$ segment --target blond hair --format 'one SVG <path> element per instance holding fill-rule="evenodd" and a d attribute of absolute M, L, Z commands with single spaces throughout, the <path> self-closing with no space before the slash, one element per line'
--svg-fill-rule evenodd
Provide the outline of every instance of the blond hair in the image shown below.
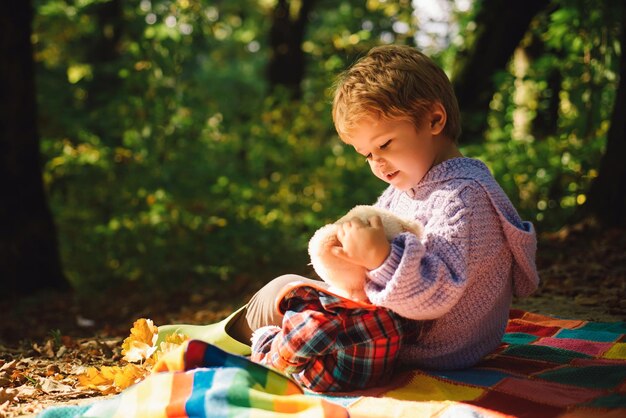
<path fill-rule="evenodd" d="M 373 48 L 350 68 L 340 75 L 335 86 L 332 114 L 334 123 L 340 137 L 345 138 L 351 129 L 363 118 L 369 116 L 386 119 L 400 119 L 412 121 L 417 129 L 422 126 L 426 114 L 434 103 L 440 102 L 447 114 L 447 119 L 443 134 L 453 140 L 457 140 L 461 132 L 459 107 L 450 82 L 444 71 L 428 57 L 414 48 L 407 46 L 387 45 Z"/>

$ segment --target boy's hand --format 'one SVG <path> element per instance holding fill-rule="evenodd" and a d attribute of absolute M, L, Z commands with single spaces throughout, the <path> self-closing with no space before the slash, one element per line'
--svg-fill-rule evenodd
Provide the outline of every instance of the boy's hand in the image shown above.
<path fill-rule="evenodd" d="M 342 246 L 332 247 L 332 253 L 339 257 L 355 264 L 362 265 L 370 271 L 380 266 L 388 256 L 390 251 L 390 245 L 386 238 L 382 222 L 379 216 L 374 216 L 369 219 L 369 224 L 365 223 L 358 218 L 354 218 L 348 221 L 338 225 L 337 237 Z"/>

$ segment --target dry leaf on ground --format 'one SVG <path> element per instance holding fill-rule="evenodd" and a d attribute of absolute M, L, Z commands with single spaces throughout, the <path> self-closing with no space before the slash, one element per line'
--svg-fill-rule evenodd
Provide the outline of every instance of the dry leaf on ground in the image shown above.
<path fill-rule="evenodd" d="M 119 393 L 124 389 L 141 380 L 150 372 L 143 367 L 133 364 L 128 364 L 124 366 L 104 366 L 99 369 L 95 367 L 90 367 L 85 373 L 78 376 L 79 383 L 77 388 L 83 390 L 93 389 L 106 394 Z"/>
<path fill-rule="evenodd" d="M 123 359 L 131 363 L 145 360 L 150 357 L 157 347 L 155 346 L 158 335 L 158 329 L 150 319 L 140 318 L 134 322 L 133 326 L 130 331 L 131 335 L 125 339 L 122 345 L 122 354 L 124 355 Z"/>
<path fill-rule="evenodd" d="M 159 356 L 174 349 L 189 338 L 181 334 L 171 334 L 157 348 L 156 343 L 158 335 L 158 329 L 150 319 L 141 318 L 135 321 L 130 331 L 131 335 L 123 341 L 122 348 L 123 360 L 130 363 L 122 366 L 104 366 L 100 368 L 90 367 L 78 375 L 78 390 L 96 390 L 106 394 L 118 393 L 130 386 L 144 379 L 151 372 L 151 368 L 156 362 Z M 134 364 L 134 362 L 141 362 L 141 364 Z"/>
<path fill-rule="evenodd" d="M 17 396 L 18 392 L 16 389 L 8 388 L 0 388 L 0 404 L 4 404 L 5 402 L 13 400 L 16 396 Z"/>

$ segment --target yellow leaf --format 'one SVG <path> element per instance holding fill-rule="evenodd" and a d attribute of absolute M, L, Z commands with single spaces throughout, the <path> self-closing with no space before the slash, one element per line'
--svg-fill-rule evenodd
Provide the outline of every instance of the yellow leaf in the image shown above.
<path fill-rule="evenodd" d="M 184 342 L 190 339 L 187 335 L 178 333 L 172 333 L 174 334 L 167 335 L 164 342 L 161 343 L 160 346 L 161 351 L 163 351 L 163 346 L 168 343 L 176 345 L 180 345 Z"/>
<path fill-rule="evenodd" d="M 83 373 L 78 376 L 78 388 L 83 390 L 92 389 L 97 390 L 105 394 L 115 393 L 117 392 L 113 384 L 112 374 L 110 370 L 114 367 L 108 367 L 104 366 L 101 371 L 94 367 L 90 367 Z"/>
<path fill-rule="evenodd" d="M 108 382 L 112 382 L 114 379 L 116 374 L 121 370 L 121 366 L 103 366 L 100 371 L 100 374 L 103 379 Z"/>
<path fill-rule="evenodd" d="M 78 389 L 94 389 L 106 394 L 118 393 L 143 379 L 150 371 L 136 364 L 128 364 L 122 367 L 116 366 L 103 366 L 99 371 L 96 367 L 91 367 L 84 373 L 78 376 Z"/>
<path fill-rule="evenodd" d="M 158 353 L 155 353 L 155 357 L 163 355 L 176 349 L 182 344 L 190 338 L 183 334 L 174 333 L 166 337 L 165 341 L 160 343 Z"/>
<path fill-rule="evenodd" d="M 148 367 L 157 363 L 162 356 L 169 352 L 174 350 L 190 338 L 184 334 L 174 333 L 166 336 L 165 341 L 161 342 L 159 346 L 157 351 L 151 356 L 146 363 L 147 368 Z"/>
<path fill-rule="evenodd" d="M 190 337 L 180 334 L 172 334 L 167 336 L 165 341 L 161 343 L 157 350 L 156 342 L 158 335 L 158 329 L 150 319 L 141 318 L 135 321 L 130 331 L 130 336 L 123 341 L 122 348 L 123 360 L 133 363 L 141 360 L 142 364 L 127 364 L 123 366 L 103 366 L 99 369 L 94 367 L 88 368 L 85 372 L 78 376 L 78 388 L 83 390 L 90 389 L 97 390 L 105 394 L 119 393 L 126 388 L 142 380 L 148 375 L 160 356 L 177 348 Z"/>
<path fill-rule="evenodd" d="M 150 371 L 139 366 L 132 364 L 127 364 L 115 375 L 114 380 L 114 384 L 118 391 L 121 391 L 130 386 L 142 380 Z"/>
<path fill-rule="evenodd" d="M 156 348 L 155 345 L 158 335 L 158 329 L 150 319 L 141 318 L 134 322 L 133 326 L 130 331 L 131 335 L 125 339 L 122 345 L 122 354 L 124 355 L 123 359 L 130 362 L 135 362 L 144 360 L 150 357 Z"/>
<path fill-rule="evenodd" d="M 126 353 L 122 360 L 124 360 L 131 363 L 144 361 L 150 357 L 157 348 L 142 342 L 135 341 L 131 341 L 125 352 Z"/>

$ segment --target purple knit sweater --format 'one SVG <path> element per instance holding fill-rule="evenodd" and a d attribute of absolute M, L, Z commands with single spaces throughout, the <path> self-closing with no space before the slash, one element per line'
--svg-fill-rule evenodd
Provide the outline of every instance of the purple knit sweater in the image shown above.
<path fill-rule="evenodd" d="M 425 368 L 450 369 L 469 367 L 499 346 L 506 326 L 512 295 L 527 296 L 537 289 L 539 279 L 535 266 L 536 235 L 532 224 L 521 220 L 513 205 L 482 162 L 468 158 L 453 158 L 434 166 L 415 187 L 405 192 L 389 187 L 381 196 L 376 205 L 390 210 L 400 216 L 419 220 L 424 224 L 424 235 L 421 240 L 409 233 L 402 234 L 393 240 L 390 254 L 380 267 L 369 272 L 366 293 L 373 303 L 390 309 L 405 317 L 422 322 L 422 333 L 404 346 L 400 358 L 405 363 Z"/>

